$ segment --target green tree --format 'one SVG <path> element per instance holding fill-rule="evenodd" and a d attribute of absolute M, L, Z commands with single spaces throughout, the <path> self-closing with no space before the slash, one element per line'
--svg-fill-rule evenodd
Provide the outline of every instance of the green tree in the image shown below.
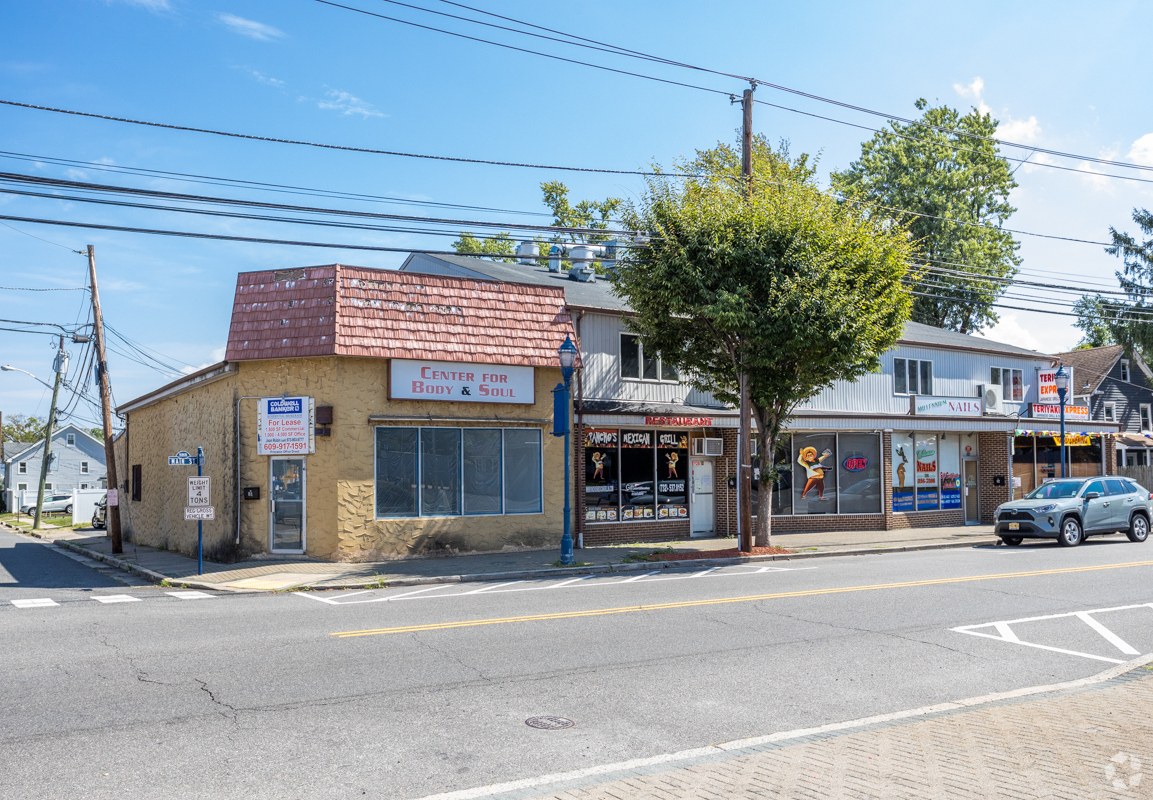
<path fill-rule="evenodd" d="M 1153 213 L 1146 209 L 1134 208 L 1132 218 L 1147 238 L 1141 242 L 1129 234 L 1109 227 L 1113 243 L 1105 252 L 1123 259 L 1124 269 L 1116 273 L 1120 286 L 1126 297 L 1107 297 L 1100 294 L 1081 297 L 1074 309 L 1078 316 L 1076 324 L 1083 332 L 1082 343 L 1092 346 L 1123 344 L 1129 352 L 1135 349 L 1148 361 L 1153 355 L 1153 252 Z"/>
<path fill-rule="evenodd" d="M 897 342 L 908 317 L 912 299 L 903 282 L 913 250 L 905 230 L 861 207 L 840 203 L 816 186 L 807 157 L 790 158 L 786 145 L 775 151 L 760 137 L 753 144 L 753 177 L 746 194 L 738 152 L 724 144 L 677 165 L 680 172 L 704 176 L 685 180 L 652 176 L 639 203 L 626 209 L 625 220 L 632 229 L 650 231 L 648 247 L 624 256 L 613 289 L 635 311 L 627 324 L 641 335 L 647 353 L 655 351 L 698 388 L 736 405 L 742 373 L 748 381 L 760 452 L 772 456 L 782 429 L 798 406 L 837 380 L 852 380 L 879 368 L 881 355 Z M 767 547 L 771 541 L 771 491 L 761 491 L 755 544 Z M 759 480 L 767 487 L 776 479 L 775 470 L 767 463 Z"/>
<path fill-rule="evenodd" d="M 515 258 L 509 257 L 515 254 L 515 247 L 510 234 L 506 232 L 501 232 L 485 238 L 479 238 L 469 232 L 461 232 L 459 239 L 453 242 L 452 246 L 456 252 L 463 254 L 472 254 L 484 256 L 496 261 L 515 262 Z"/>
<path fill-rule="evenodd" d="M 15 414 L 5 418 L 3 426 L 3 440 L 7 442 L 34 443 L 40 441 L 45 435 L 46 420 L 41 420 L 34 416 L 30 417 L 20 414 Z"/>
<path fill-rule="evenodd" d="M 102 442 L 104 441 L 104 431 L 102 427 L 95 427 L 88 430 L 91 436 L 98 440 Z"/>
<path fill-rule="evenodd" d="M 998 146 L 987 138 L 995 135 L 998 121 L 975 109 L 965 116 L 946 106 L 932 107 L 922 98 L 915 103 L 925 126 L 893 122 L 862 145 L 861 157 L 843 171 L 831 174 L 833 188 L 847 199 L 877 204 L 876 208 L 907 227 L 916 244 L 916 254 L 927 266 L 913 277 L 915 295 L 912 317 L 916 321 L 969 334 L 998 321 L 993 305 L 1008 284 L 994 279 L 1012 278 L 1020 264 L 1019 243 L 1001 227 L 1016 209 L 1007 202 L 1010 191 L 1017 186 L 1008 161 L 999 155 Z"/>

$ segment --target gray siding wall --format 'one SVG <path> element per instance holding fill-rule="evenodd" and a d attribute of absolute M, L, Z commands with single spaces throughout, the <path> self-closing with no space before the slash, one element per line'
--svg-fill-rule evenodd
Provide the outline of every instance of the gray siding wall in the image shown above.
<path fill-rule="evenodd" d="M 622 317 L 618 315 L 587 313 L 580 320 L 581 355 L 583 364 L 583 396 L 590 400 L 618 400 L 715 406 L 720 405 L 707 393 L 696 391 L 687 383 L 658 382 L 625 379 L 620 376 L 620 335 L 628 332 Z"/>
<path fill-rule="evenodd" d="M 898 358 L 926 359 L 933 362 L 933 396 L 972 398 L 978 397 L 978 386 L 989 382 L 991 367 L 1022 369 L 1025 386 L 1024 400 L 1019 403 L 1006 401 L 1006 411 L 1012 415 L 1020 411 L 1027 415 L 1028 403 L 1037 402 L 1037 373 L 1039 369 L 1048 369 L 1049 359 L 1011 356 L 905 345 L 900 345 L 882 355 L 880 372 L 866 375 L 854 382 L 838 381 L 801 407 L 810 410 L 899 414 L 908 413 L 909 397 L 894 392 L 894 361 Z"/>
<path fill-rule="evenodd" d="M 1140 405 L 1145 404 L 1153 406 L 1153 391 L 1149 387 L 1145 376 L 1134 359 L 1130 363 L 1130 382 L 1122 381 L 1121 362 L 1117 361 L 1099 387 L 1100 394 L 1094 396 L 1092 402 L 1092 419 L 1097 420 L 1104 420 L 1104 406 L 1106 402 L 1115 402 L 1116 421 L 1120 423 L 1122 432 L 1141 433 Z"/>
<path fill-rule="evenodd" d="M 103 446 L 72 427 L 59 429 L 53 436 L 51 452 L 56 462 L 56 468 L 49 471 L 45 481 L 52 484 L 52 493 L 68 493 L 85 483 L 91 488 L 99 488 L 101 478 L 105 476 L 105 455 Z M 28 490 L 37 490 L 43 457 L 43 446 L 37 446 L 10 461 L 6 469 L 5 489 L 15 489 L 26 482 Z M 69 432 L 75 435 L 75 445 L 70 446 L 66 443 Z M 19 474 L 19 462 L 27 463 L 27 473 Z M 81 472 L 82 462 L 88 462 L 87 474 Z"/>

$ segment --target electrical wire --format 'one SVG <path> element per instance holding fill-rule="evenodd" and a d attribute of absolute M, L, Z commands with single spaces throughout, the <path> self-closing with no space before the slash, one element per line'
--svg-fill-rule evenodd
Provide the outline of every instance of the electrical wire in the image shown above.
<path fill-rule="evenodd" d="M 1 225 L 17 233 L 24 235 L 42 242 L 69 250 L 73 252 L 77 252 L 66 246 L 28 233 L 5 223 L 0 222 Z"/>
<path fill-rule="evenodd" d="M 87 287 L 62 287 L 44 288 L 20 287 L 0 286 L 0 290 L 15 291 L 49 292 L 52 291 L 87 291 Z"/>

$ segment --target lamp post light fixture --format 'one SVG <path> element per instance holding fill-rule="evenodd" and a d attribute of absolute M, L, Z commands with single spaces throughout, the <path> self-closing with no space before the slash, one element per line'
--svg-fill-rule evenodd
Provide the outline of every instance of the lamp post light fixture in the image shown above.
<path fill-rule="evenodd" d="M 574 549 L 571 531 L 570 485 L 570 428 L 569 421 L 571 402 L 571 380 L 578 354 L 577 348 L 567 335 L 565 340 L 558 350 L 558 358 L 563 380 L 553 391 L 554 401 L 554 417 L 553 436 L 564 436 L 564 519 L 560 561 L 562 565 L 571 565 L 574 561 Z"/>
<path fill-rule="evenodd" d="M 1056 372 L 1054 380 L 1060 403 L 1060 446 L 1061 468 L 1061 477 L 1066 478 L 1066 445 L 1065 422 L 1065 404 L 1069 381 L 1069 374 L 1062 364 Z"/>

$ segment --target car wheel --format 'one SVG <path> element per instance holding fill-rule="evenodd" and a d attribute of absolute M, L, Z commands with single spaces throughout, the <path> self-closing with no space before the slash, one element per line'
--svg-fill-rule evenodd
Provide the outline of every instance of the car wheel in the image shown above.
<path fill-rule="evenodd" d="M 1131 521 L 1129 529 L 1126 533 L 1128 538 L 1131 542 L 1138 543 L 1143 542 L 1148 538 L 1149 532 L 1149 522 L 1145 516 L 1139 513 L 1134 515 Z"/>
<path fill-rule="evenodd" d="M 1060 533 L 1058 537 L 1058 541 L 1061 546 L 1072 547 L 1079 545 L 1083 539 L 1083 531 L 1081 525 L 1077 519 L 1073 517 L 1069 517 L 1062 521 Z"/>
<path fill-rule="evenodd" d="M 70 503 L 70 505 L 66 506 L 63 512 L 67 515 L 71 515 L 73 511 L 73 507 Z"/>
<path fill-rule="evenodd" d="M 1004 536 L 1000 538 L 1005 545 L 1015 547 L 1021 545 L 1023 541 L 1023 537 L 1017 536 Z"/>

